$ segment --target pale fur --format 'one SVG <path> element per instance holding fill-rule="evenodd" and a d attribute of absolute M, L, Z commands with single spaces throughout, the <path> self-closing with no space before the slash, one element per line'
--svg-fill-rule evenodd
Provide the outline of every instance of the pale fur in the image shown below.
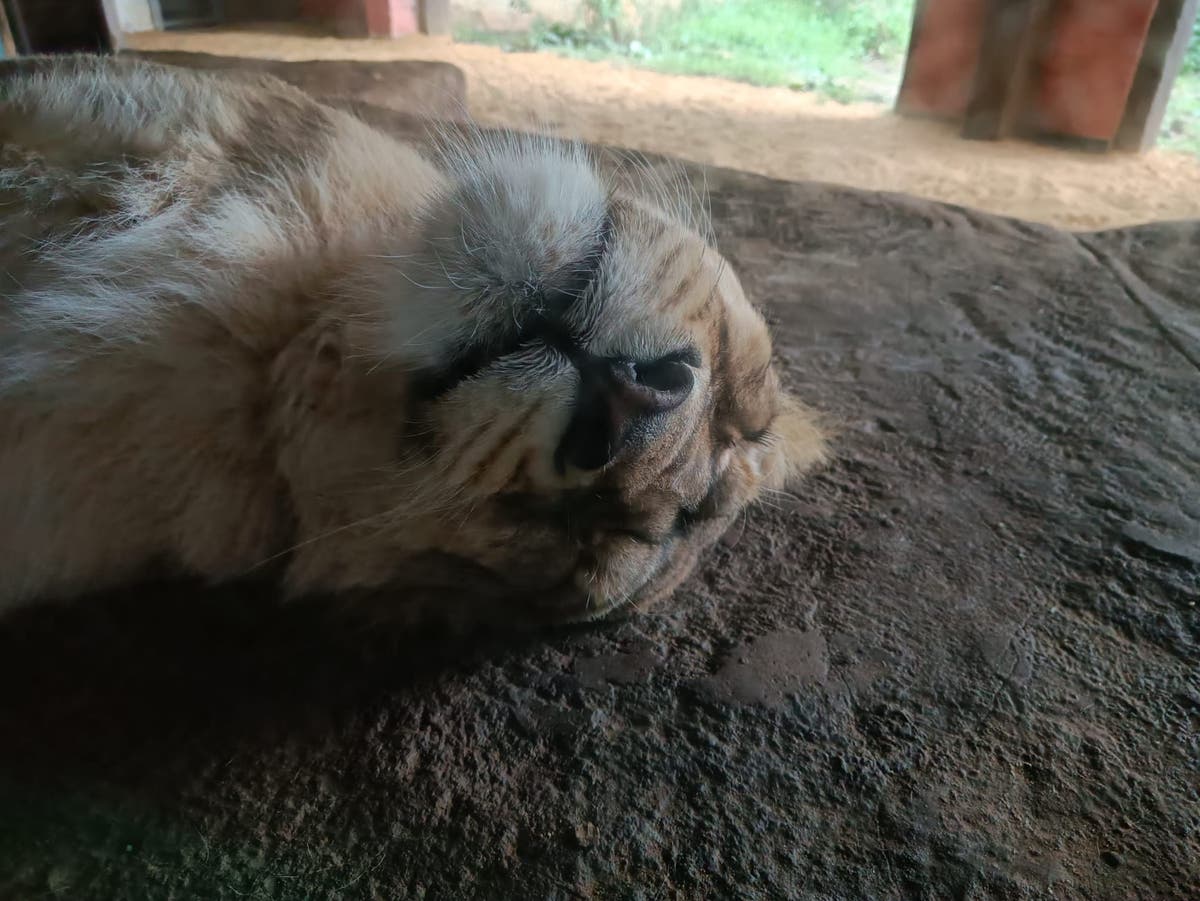
<path fill-rule="evenodd" d="M 704 303 L 720 302 L 726 347 L 766 373 L 771 353 L 765 330 L 732 273 L 680 210 L 687 206 L 661 179 L 639 193 L 599 169 L 583 147 L 545 139 L 481 135 L 445 136 L 433 151 L 399 141 L 267 77 L 226 78 L 140 64 L 82 59 L 31 62 L 0 85 L 0 609 L 41 597 L 74 595 L 136 579 L 154 564 L 216 582 L 280 568 L 291 594 L 425 584 L 461 594 L 457 580 L 418 571 L 429 553 L 466 561 L 504 583 L 495 605 L 520 597 L 562 619 L 601 613 L 641 596 L 698 551 L 673 538 L 651 553 L 590 524 L 563 530 L 510 511 L 509 497 L 558 500 L 597 485 L 629 516 L 655 524 L 729 467 L 745 467 L 747 487 L 737 506 L 819 460 L 824 446 L 810 415 L 788 398 L 777 403 L 771 437 L 752 447 L 717 448 L 699 431 L 712 425 L 715 365 L 698 366 L 695 390 L 679 413 L 648 429 L 646 443 L 602 472 L 561 471 L 552 454 L 572 416 L 580 378 L 567 358 L 535 343 L 493 361 L 433 400 L 417 403 L 416 374 L 439 370 L 467 347 L 491 353 L 541 311 L 534 308 L 595 247 L 615 197 L 624 211 L 593 285 L 562 319 L 593 354 L 651 360 L 704 333 Z M 652 300 L 678 283 L 680 300 L 669 317 Z M 696 459 L 663 463 L 684 440 L 699 441 Z M 655 254 L 644 245 L 650 231 L 675 244 Z"/>

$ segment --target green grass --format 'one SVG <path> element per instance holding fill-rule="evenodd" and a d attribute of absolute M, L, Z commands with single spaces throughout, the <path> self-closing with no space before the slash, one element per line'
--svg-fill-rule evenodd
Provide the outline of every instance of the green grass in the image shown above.
<path fill-rule="evenodd" d="M 755 84 L 818 91 L 841 100 L 858 99 L 856 85 L 871 74 L 871 67 L 891 63 L 898 66 L 903 57 L 910 27 L 913 0 L 686 0 L 679 12 L 662 14 L 654 21 L 644 22 L 637 34 L 621 21 L 611 0 L 588 0 L 591 23 L 574 26 L 538 22 L 527 35 L 506 35 L 465 31 L 455 35 L 460 40 L 487 43 L 515 50 L 546 50 L 591 59 L 625 59 L 642 68 L 679 74 L 718 76 Z"/>
<path fill-rule="evenodd" d="M 1196 20 L 1193 30 L 1192 40 L 1187 52 L 1181 72 L 1173 88 L 1164 119 L 1158 145 L 1168 149 L 1181 150 L 1200 156 L 1200 19 Z"/>
<path fill-rule="evenodd" d="M 1185 151 L 1200 156 L 1200 72 L 1183 71 L 1179 76 L 1172 91 L 1160 133 L 1158 145 L 1166 149 Z"/>

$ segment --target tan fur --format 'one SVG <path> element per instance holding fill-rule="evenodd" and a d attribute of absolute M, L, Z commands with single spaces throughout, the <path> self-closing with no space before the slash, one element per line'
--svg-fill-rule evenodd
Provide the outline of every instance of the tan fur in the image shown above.
<path fill-rule="evenodd" d="M 223 78 L 119 60 L 31 61 L 0 83 L 0 608 L 45 596 L 71 595 L 132 580 L 157 563 L 216 582 L 280 567 L 289 593 L 373 591 L 375 604 L 400 608 L 419 593 L 489 615 L 575 620 L 668 594 L 736 513 L 766 488 L 779 487 L 821 458 L 824 444 L 810 414 L 779 388 L 767 329 L 730 270 L 662 189 L 600 172 L 580 148 L 537 139 L 477 136 L 445 141 L 437 154 L 400 142 L 269 77 Z M 581 376 L 569 357 L 521 331 L 592 258 L 596 277 L 554 321 L 587 358 L 650 361 L 686 346 L 697 351 L 694 388 L 679 408 L 647 422 L 609 464 L 590 472 L 556 463 L 555 453 L 580 401 Z M 422 386 L 470 351 L 481 364 L 436 391 Z"/>

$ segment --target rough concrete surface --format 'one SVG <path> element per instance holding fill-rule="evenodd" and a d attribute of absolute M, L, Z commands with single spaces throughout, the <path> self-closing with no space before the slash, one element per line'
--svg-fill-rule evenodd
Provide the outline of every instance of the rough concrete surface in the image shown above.
<path fill-rule="evenodd" d="M 128 51 L 124 55 L 162 64 L 205 70 L 224 70 L 233 68 L 239 71 L 273 75 L 321 99 L 348 98 L 378 107 L 419 116 L 436 116 L 443 119 L 465 119 L 467 90 L 464 72 L 446 62 L 415 60 L 378 62 L 367 65 L 348 64 L 340 61 L 314 60 L 298 64 L 258 58 L 233 58 L 204 53 L 173 51 Z"/>
<path fill-rule="evenodd" d="M 275 608 L 263 590 L 153 586 L 76 605 L 31 610 L 0 623 L 0 898 L 414 898 L 1183 899 L 1200 897 L 1200 225 L 1185 222 L 1082 237 L 908 198 L 695 169 L 708 186 L 720 244 L 772 321 L 789 382 L 838 426 L 835 461 L 793 494 L 774 496 L 745 516 L 671 602 L 625 623 L 511 639 L 466 640 L 357 631 L 310 607 Z"/>

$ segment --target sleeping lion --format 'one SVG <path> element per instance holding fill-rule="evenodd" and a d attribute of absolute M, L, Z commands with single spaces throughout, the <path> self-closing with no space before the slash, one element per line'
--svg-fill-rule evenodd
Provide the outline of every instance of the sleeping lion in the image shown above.
<path fill-rule="evenodd" d="M 604 167 L 580 145 L 536 137 L 474 132 L 407 144 L 269 77 L 213 75 L 116 59 L 25 60 L 0 82 L 0 609 L 122 585 L 161 571 L 216 583 L 259 575 L 280 581 L 285 594 L 365 599 L 389 617 L 445 612 L 477 620 L 557 622 L 591 619 L 668 596 L 744 506 L 802 473 L 822 457 L 824 444 L 813 415 L 781 388 L 766 325 L 674 186 L 643 168 Z"/>

